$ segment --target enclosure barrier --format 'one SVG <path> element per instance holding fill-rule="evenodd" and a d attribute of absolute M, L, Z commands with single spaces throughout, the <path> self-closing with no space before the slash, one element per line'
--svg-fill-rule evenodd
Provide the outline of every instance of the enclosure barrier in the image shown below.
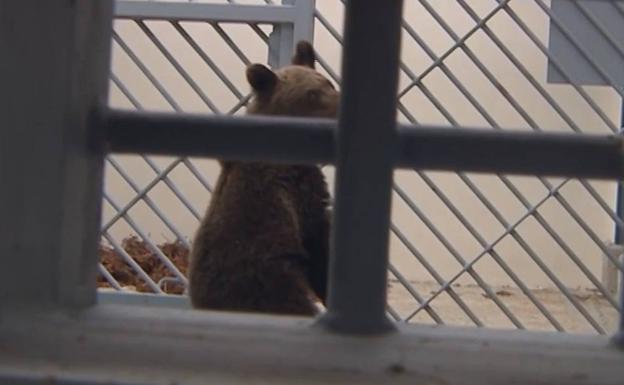
<path fill-rule="evenodd" d="M 517 131 L 501 132 L 475 128 L 452 129 L 423 125 L 398 124 L 396 141 L 389 156 L 395 167 L 451 171 L 461 171 L 558 176 L 575 176 L 616 179 L 624 172 L 624 163 L 621 156 L 624 142 L 619 135 L 585 135 L 558 133 L 529 133 Z M 255 161 L 265 159 L 275 162 L 336 163 L 336 124 L 330 120 L 316 119 L 269 117 L 235 117 L 161 113 L 145 113 L 109 110 L 103 120 L 109 150 L 118 153 L 140 153 L 212 157 Z"/>
<path fill-rule="evenodd" d="M 519 179 L 507 174 L 475 175 L 471 162 L 464 162 L 464 171 L 440 173 L 426 163 L 400 173 L 393 183 L 395 202 L 406 210 L 393 211 L 391 260 L 389 267 L 392 288 L 386 310 L 394 321 L 451 324 L 607 334 L 618 327 L 617 276 L 624 266 L 618 259 L 622 246 L 610 245 L 610 231 L 603 231 L 604 222 L 611 221 L 614 228 L 622 228 L 624 220 L 607 195 L 605 181 L 567 177 L 561 181 L 540 175 Z M 557 128 L 582 133 L 597 130 L 619 133 L 619 125 L 606 104 L 584 88 L 587 73 L 594 76 L 591 84 L 611 85 L 617 94 L 620 75 L 617 66 L 624 58 L 618 39 L 617 19 L 624 20 L 624 3 L 553 0 L 548 9 L 542 0 L 503 1 L 485 6 L 481 2 L 417 0 L 409 4 L 402 24 L 404 44 L 413 44 L 399 63 L 404 83 L 398 99 L 399 117 L 419 127 L 432 116 L 424 106 L 429 102 L 447 125 L 465 128 L 463 109 L 473 109 L 485 126 L 504 132 L 511 128 L 541 132 Z M 192 108 L 187 97 L 176 92 L 186 87 L 201 100 L 203 113 L 234 114 L 242 108 L 250 96 L 232 78 L 243 80 L 244 66 L 252 62 L 226 25 L 235 23 L 248 33 L 243 39 L 258 37 L 260 45 L 268 45 L 269 63 L 276 67 L 288 62 L 293 41 L 288 36 L 317 40 L 319 69 L 339 85 L 341 80 L 324 51 L 332 42 L 342 46 L 342 36 L 325 12 L 342 7 L 343 2 L 318 2 L 315 10 L 313 0 L 282 1 L 280 7 L 272 0 L 256 0 L 256 6 L 227 0 L 227 4 L 180 2 L 173 8 L 169 2 L 117 1 L 111 80 L 111 103 L 140 111 L 154 109 L 142 89 L 141 77 L 165 103 L 160 107 L 178 112 Z M 178 288 L 187 286 L 187 279 L 157 244 L 156 238 L 175 239 L 177 250 L 191 248 L 187 238 L 203 214 L 197 209 L 212 192 L 212 180 L 202 172 L 198 159 L 174 157 L 162 164 L 160 158 L 144 154 L 132 157 L 107 156 L 107 177 L 111 178 L 105 189 L 102 243 L 112 248 L 98 267 L 101 279 L 118 292 L 98 291 L 99 302 L 116 303 L 139 301 L 186 304 L 184 296 L 128 296 L 129 289 L 165 294 L 161 284 L 174 281 Z M 120 238 L 133 233 L 138 237 L 131 241 L 154 255 L 152 260 L 165 266 L 169 277 L 156 281 L 138 264 Z M 483 76 L 477 88 L 494 88 L 492 95 L 482 96 L 454 61 L 463 54 L 477 70 L 476 77 Z M 548 61 L 548 80 L 567 83 L 572 95 L 560 95 L 530 64 L 536 57 Z M 104 264 L 112 259 L 129 265 L 136 279 L 117 281 Z M 528 43 L 518 51 L 498 24 L 504 18 Z M 166 81 L 171 74 L 159 70 L 158 59 L 143 49 L 152 47 L 181 79 L 176 85 Z M 217 64 L 223 49 L 234 54 L 240 77 Z M 469 291 L 480 290 L 495 307 L 477 309 Z M 420 267 L 425 270 L 415 274 L 439 287 L 424 293 L 410 277 Z M 539 99 L 522 99 L 527 91 L 508 81 L 515 72 Z M 528 278 L 521 268 L 534 266 L 543 291 L 523 280 Z M 234 104 L 222 103 L 209 94 L 218 88 L 235 97 Z M 505 118 L 490 109 L 499 96 L 510 108 Z M 508 68 L 500 74 L 490 61 L 497 56 L 506 59 Z M 427 65 L 421 68 L 408 54 L 420 50 Z M 465 100 L 445 100 L 454 91 L 439 88 L 446 82 Z M 458 231 L 448 232 L 440 228 L 440 217 L 446 225 L 458 220 Z M 441 28 L 435 36 L 428 36 L 427 18 Z M 431 210 L 429 203 L 440 203 L 452 218 Z M 520 164 L 531 158 L 538 164 L 534 152 L 517 154 Z M 193 184 L 205 191 L 200 203 L 193 199 Z M 513 290 L 495 287 L 492 280 L 508 280 Z M 192 63 L 182 48 L 188 47 L 202 62 Z M 541 123 L 548 110 L 562 121 Z M 129 76 L 129 68 L 120 64 L 124 56 L 139 75 Z M 569 49 L 581 51 L 571 56 L 560 48 L 570 38 Z M 602 276 L 597 276 L 595 262 L 602 253 Z M 550 23 L 550 39 L 539 29 L 543 22 Z M 480 207 L 486 212 L 478 216 L 462 211 Z M 514 202 L 521 205 L 523 213 L 510 215 Z M 214 30 L 206 48 L 199 45 L 209 31 Z M 207 85 L 200 83 L 210 72 L 217 77 Z M 564 306 L 550 302 L 543 295 L 555 295 Z M 446 37 L 451 40 L 440 53 L 438 42 Z M 452 184 L 439 184 L 453 174 L 458 179 Z M 502 190 L 489 191 L 493 181 L 502 185 Z M 589 59 L 580 75 L 575 65 Z M 512 124 L 505 121 L 516 113 L 520 121 Z M 265 4 L 276 13 L 270 17 L 261 6 Z M 463 13 L 469 25 L 453 19 Z M 122 187 L 135 191 L 129 201 Z M 481 246 L 475 253 L 468 241 L 472 240 Z M 495 155 L 483 152 L 478 161 L 488 163 L 485 157 Z M 486 50 L 479 46 L 484 39 L 492 43 Z M 417 194 L 408 185 L 420 181 Z M 415 6 L 421 8 L 417 21 L 413 19 Z M 580 97 L 582 103 L 570 103 L 570 96 Z M 456 159 L 445 153 L 444 160 L 458 163 Z M 144 205 L 156 216 L 145 217 Z M 573 109 L 588 108 L 582 115 L 569 110 Z M 416 234 L 409 230 L 420 225 L 425 227 Z M 446 305 L 448 299 L 458 307 L 449 310 Z M 426 99 L 418 101 L 409 97 L 419 94 Z M 173 44 L 167 38 L 176 36 L 181 40 Z M 167 210 L 172 203 L 181 209 Z M 532 5 L 534 15 L 525 14 Z M 585 281 L 581 290 L 574 284 Z M 424 148 L 434 150 L 431 141 Z M 596 121 L 583 122 L 592 115 Z M 148 169 L 137 173 L 136 166 Z M 463 188 L 469 194 L 457 195 Z M 512 243 L 520 250 L 509 250 Z M 153 172 L 149 182 L 142 181 Z"/>
<path fill-rule="evenodd" d="M 0 329 L 0 381 L 13 384 L 194 383 L 364 383 L 543 384 L 621 384 L 624 377 L 623 352 L 603 337 L 558 334 L 404 326 L 393 332 L 385 314 L 385 268 L 387 264 L 388 215 L 391 170 L 402 162 L 463 169 L 457 162 L 471 160 L 472 152 L 459 152 L 450 163 L 423 149 L 427 143 L 448 151 L 461 139 L 491 149 L 498 143 L 511 153 L 532 148 L 552 160 L 557 167 L 533 169 L 534 164 L 512 161 L 501 154 L 493 166 L 475 160 L 470 166 L 493 172 L 500 163 L 510 171 L 575 175 L 580 163 L 572 159 L 557 159 L 556 151 L 587 153 L 587 164 L 580 172 L 591 176 L 623 178 L 621 140 L 610 137 L 500 135 L 469 132 L 440 135 L 431 130 L 393 130 L 401 1 L 390 1 L 381 12 L 375 0 L 348 2 L 346 17 L 343 101 L 335 144 L 327 135 L 333 123 L 296 120 L 230 119 L 228 129 L 243 131 L 276 123 L 267 135 L 281 134 L 285 123 L 294 131 L 285 141 L 275 136 L 280 160 L 300 160 L 282 145 L 314 141 L 336 149 L 306 152 L 307 162 L 326 157 L 336 161 L 338 180 L 328 313 L 317 322 L 303 319 L 238 315 L 151 308 L 95 305 L 95 275 L 103 160 L 107 149 L 147 150 L 136 142 L 136 133 L 163 116 L 118 113 L 105 108 L 112 12 L 111 1 L 53 3 L 0 2 L 0 46 L 11 58 L 3 75 L 2 105 L 11 107 L 2 113 L 7 129 L 2 129 L 0 173 L 7 186 L 0 201 L 2 218 L 13 218 L 0 228 L 0 254 L 3 258 Z M 193 136 L 221 140 L 215 130 L 223 130 L 222 150 L 217 143 L 209 154 L 239 155 L 250 148 L 234 148 L 231 137 L 211 119 L 177 117 L 191 135 L 181 137 L 176 127 L 157 125 L 159 137 L 177 140 L 149 145 L 158 152 L 199 151 L 198 147 L 175 144 Z M 253 158 L 271 160 L 266 148 L 258 148 Z M 396 146 L 402 148 L 400 161 L 391 155 Z M 119 131 L 113 121 L 126 126 L 128 134 Z M 209 134 L 199 133 L 197 127 L 204 123 Z M 364 164 L 374 171 L 364 174 L 360 166 Z M 361 154 L 363 143 L 374 150 Z M 369 56 L 369 46 L 381 54 Z M 413 149 L 424 151 L 419 161 Z M 31 178 L 35 171 L 44 177 Z M 14 169 L 18 161 L 24 169 Z"/>

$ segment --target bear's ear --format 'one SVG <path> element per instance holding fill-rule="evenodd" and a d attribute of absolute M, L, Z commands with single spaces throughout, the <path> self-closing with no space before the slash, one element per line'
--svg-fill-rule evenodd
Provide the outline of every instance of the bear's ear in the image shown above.
<path fill-rule="evenodd" d="M 278 81 L 277 75 L 267 67 L 261 64 L 252 64 L 247 68 L 246 72 L 246 76 L 249 83 L 255 92 L 259 94 L 264 94 L 272 92 L 276 85 Z"/>
<path fill-rule="evenodd" d="M 311 68 L 315 68 L 315 63 L 316 57 L 314 49 L 311 44 L 307 41 L 298 41 L 294 57 L 292 59 L 292 64 L 306 66 Z"/>

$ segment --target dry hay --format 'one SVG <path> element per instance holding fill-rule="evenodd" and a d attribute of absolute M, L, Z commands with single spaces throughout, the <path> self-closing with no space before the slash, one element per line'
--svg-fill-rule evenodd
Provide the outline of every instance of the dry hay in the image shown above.
<path fill-rule="evenodd" d="M 106 270 L 116 279 L 120 286 L 126 289 L 141 292 L 153 292 L 152 288 L 148 285 L 130 265 L 126 263 L 121 255 L 111 246 L 100 245 L 99 249 L 100 261 Z M 130 236 L 123 240 L 121 246 L 126 252 L 143 270 L 156 283 L 167 277 L 175 278 L 175 274 L 161 261 L 150 245 L 135 236 Z M 179 241 L 161 244 L 157 246 L 164 255 L 168 257 L 181 273 L 187 275 L 189 249 Z M 171 280 L 164 283 L 160 289 L 169 294 L 183 294 L 184 288 L 182 283 Z M 97 279 L 97 286 L 103 288 L 109 288 L 113 286 L 100 274 Z"/>

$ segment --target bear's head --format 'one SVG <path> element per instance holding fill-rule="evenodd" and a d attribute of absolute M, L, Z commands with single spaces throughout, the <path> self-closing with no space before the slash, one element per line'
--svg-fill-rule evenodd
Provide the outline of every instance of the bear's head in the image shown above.
<path fill-rule="evenodd" d="M 253 64 L 247 68 L 246 75 L 253 92 L 253 97 L 246 109 L 249 114 L 330 118 L 336 117 L 339 104 L 339 94 L 329 80 L 314 69 L 315 57 L 314 49 L 309 42 L 301 41 L 297 45 L 295 54 L 290 65 L 274 71 L 261 64 Z"/>

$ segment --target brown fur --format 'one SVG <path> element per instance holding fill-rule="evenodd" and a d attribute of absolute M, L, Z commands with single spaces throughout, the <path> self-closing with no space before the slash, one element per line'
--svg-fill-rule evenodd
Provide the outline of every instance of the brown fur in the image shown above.
<path fill-rule="evenodd" d="M 312 293 L 325 302 L 329 228 L 329 215 L 327 209 L 329 197 L 326 183 L 319 167 L 306 165 L 277 165 L 254 162 L 229 162 L 221 162 L 222 169 L 209 206 L 194 240 L 189 273 L 191 302 L 196 308 L 306 315 L 316 314 Z M 288 66 L 274 72 L 259 64 L 249 66 L 247 76 L 255 96 L 248 106 L 248 114 L 320 117 L 335 117 L 338 105 L 339 96 L 329 81 L 313 69 L 313 51 L 309 43 L 299 43 L 293 63 L 303 64 Z"/>
<path fill-rule="evenodd" d="M 269 85 L 272 80 L 265 80 L 263 76 L 269 76 L 259 69 L 258 65 L 253 65 L 248 70 L 248 80 L 259 82 L 266 82 L 267 89 L 260 89 L 246 109 L 249 114 L 269 115 L 298 116 L 332 118 L 336 116 L 339 99 L 339 95 L 329 80 L 313 69 L 308 67 L 295 65 L 284 67 L 273 73 L 276 77 L 275 84 Z"/>

